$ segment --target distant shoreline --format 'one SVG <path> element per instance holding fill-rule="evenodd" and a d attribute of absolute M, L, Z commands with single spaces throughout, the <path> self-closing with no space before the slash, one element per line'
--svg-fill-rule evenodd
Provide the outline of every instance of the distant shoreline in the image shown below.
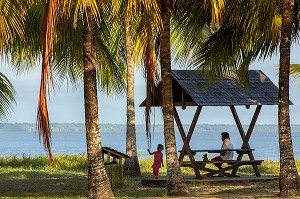
<path fill-rule="evenodd" d="M 198 124 L 195 129 L 195 132 L 214 132 L 227 131 L 231 132 L 233 131 L 237 131 L 237 128 L 235 124 Z M 12 132 L 16 131 L 31 132 L 36 132 L 36 123 L 0 123 L 0 131 Z M 51 123 L 52 132 L 85 132 L 85 127 L 83 123 Z M 126 124 L 109 124 L 100 124 L 101 131 L 106 132 L 126 132 Z M 278 132 L 278 128 L 277 124 L 257 124 L 254 129 L 254 132 L 273 133 Z M 136 124 L 136 132 L 145 132 L 145 124 Z M 292 124 L 291 127 L 293 133 L 297 133 L 300 132 L 300 124 Z M 155 132 L 163 132 L 163 124 L 156 124 L 154 127 Z M 183 127 L 188 131 L 190 124 L 184 124 Z M 247 130 L 249 125 L 243 125 L 245 131 Z M 178 130 L 176 126 L 175 128 L 176 132 Z"/>

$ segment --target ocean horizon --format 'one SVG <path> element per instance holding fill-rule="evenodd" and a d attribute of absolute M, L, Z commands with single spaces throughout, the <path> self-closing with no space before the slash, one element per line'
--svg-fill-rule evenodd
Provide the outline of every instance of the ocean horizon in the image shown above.
<path fill-rule="evenodd" d="M 26 156 L 30 157 L 47 155 L 44 150 L 43 145 L 39 142 L 39 138 L 38 134 L 24 131 L 5 131 L 0 129 L 0 157 L 11 156 Z M 85 131 L 79 132 L 52 132 L 52 151 L 54 155 L 61 154 L 86 154 L 86 142 Z M 249 141 L 250 147 L 255 150 L 253 152 L 255 159 L 261 159 L 266 160 L 279 161 L 279 153 L 278 132 L 256 132 L 255 129 Z M 231 140 L 235 148 L 240 148 L 242 144 L 242 140 L 238 131 L 238 130 L 230 131 L 226 129 L 224 129 L 217 131 L 195 131 L 190 142 L 191 149 L 220 149 L 222 142 L 220 138 L 220 133 L 227 130 L 230 134 Z M 147 137 L 144 131 L 137 131 L 137 148 L 139 158 L 149 158 L 147 151 L 148 147 L 153 151 L 156 150 L 157 144 L 164 144 L 164 137 L 162 131 L 156 130 L 155 133 L 151 132 L 152 142 L 149 147 Z M 109 132 L 101 131 L 101 138 L 102 146 L 110 147 L 124 153 L 126 152 L 126 131 L 114 132 Z M 292 132 L 293 146 L 295 158 L 296 159 L 300 160 L 300 132 Z M 176 131 L 177 150 L 181 150 L 183 143 L 180 134 Z M 200 159 L 203 154 L 199 153 L 196 158 Z M 208 154 L 209 157 L 213 157 L 219 154 Z"/>

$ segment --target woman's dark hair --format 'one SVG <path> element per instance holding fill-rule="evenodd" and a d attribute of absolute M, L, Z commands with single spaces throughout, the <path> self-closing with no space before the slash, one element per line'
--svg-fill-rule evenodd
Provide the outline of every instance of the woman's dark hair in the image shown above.
<path fill-rule="evenodd" d="M 162 144 L 158 144 L 157 149 L 158 151 L 160 148 L 164 149 L 163 145 Z"/>
<path fill-rule="evenodd" d="M 229 138 L 229 133 L 227 132 L 222 132 L 221 135 L 223 139 Z"/>

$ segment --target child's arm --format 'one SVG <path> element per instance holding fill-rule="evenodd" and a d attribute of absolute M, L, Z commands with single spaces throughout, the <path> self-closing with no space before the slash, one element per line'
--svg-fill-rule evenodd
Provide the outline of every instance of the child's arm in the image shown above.
<path fill-rule="evenodd" d="M 155 153 L 150 152 L 150 149 L 147 149 L 147 150 L 149 154 L 149 155 L 153 155 Z"/>

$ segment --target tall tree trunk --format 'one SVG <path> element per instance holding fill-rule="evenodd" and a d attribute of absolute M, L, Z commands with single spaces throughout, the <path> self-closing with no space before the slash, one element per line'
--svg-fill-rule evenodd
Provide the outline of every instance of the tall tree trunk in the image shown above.
<path fill-rule="evenodd" d="M 87 197 L 92 199 L 105 198 L 114 198 L 107 173 L 106 172 L 102 155 L 102 148 L 100 138 L 100 131 L 98 113 L 97 88 L 96 79 L 96 22 L 94 17 L 91 11 L 88 7 L 84 13 L 83 42 L 84 73 L 84 88 L 85 110 L 85 116 L 86 138 L 87 147 L 88 169 L 88 193 Z"/>
<path fill-rule="evenodd" d="M 289 84 L 290 62 L 290 50 L 291 42 L 292 26 L 293 14 L 294 0 L 283 0 L 282 26 L 280 48 L 280 57 L 279 80 L 279 94 L 278 117 L 279 138 L 280 152 L 280 192 L 281 196 L 285 197 L 294 195 L 299 189 L 299 184 L 298 173 L 295 164 L 292 142 L 291 136 L 290 125 L 289 102 Z"/>
<path fill-rule="evenodd" d="M 181 172 L 178 160 L 175 135 L 174 126 L 173 100 L 172 89 L 171 64 L 170 41 L 170 0 L 161 0 L 161 10 L 163 25 L 163 31 L 161 37 L 161 42 L 160 61 L 161 65 L 162 87 L 162 104 L 164 123 L 164 132 L 166 152 L 167 168 L 167 196 L 183 196 L 189 194 L 188 188 L 183 178 L 182 172 Z"/>
<path fill-rule="evenodd" d="M 135 118 L 134 92 L 134 68 L 133 51 L 133 47 L 130 29 L 130 22 L 131 16 L 128 10 L 125 17 L 125 40 L 127 59 L 127 115 L 127 120 L 126 143 L 126 152 L 131 158 L 125 160 L 124 167 L 124 174 L 131 176 L 140 176 L 141 174 L 140 168 L 137 155 L 136 137 Z"/>

